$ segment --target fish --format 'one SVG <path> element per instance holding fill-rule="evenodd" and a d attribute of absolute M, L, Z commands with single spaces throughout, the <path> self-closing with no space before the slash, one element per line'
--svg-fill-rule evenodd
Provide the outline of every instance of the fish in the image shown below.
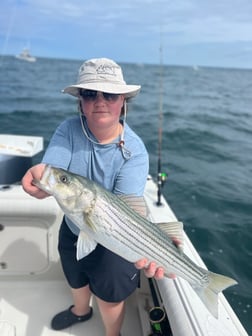
<path fill-rule="evenodd" d="M 92 180 L 57 167 L 46 165 L 44 172 L 40 180 L 34 179 L 32 183 L 54 197 L 65 214 L 80 230 L 77 242 L 76 259 L 81 259 L 93 251 L 98 243 L 106 248 L 132 263 L 144 258 L 153 261 L 165 270 L 165 275 L 174 274 L 188 281 L 212 315 L 218 319 L 218 294 L 227 288 L 236 284 L 236 280 L 226 276 L 212 272 L 197 265 L 183 251 L 183 222 L 153 223 L 148 219 L 144 197 L 132 195 L 118 195 L 114 194 Z M 181 243 L 173 243 L 176 241 Z"/>

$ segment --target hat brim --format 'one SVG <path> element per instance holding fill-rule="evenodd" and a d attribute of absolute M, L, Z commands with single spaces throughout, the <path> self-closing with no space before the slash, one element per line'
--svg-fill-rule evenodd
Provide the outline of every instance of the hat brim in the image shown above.
<path fill-rule="evenodd" d="M 102 83 L 87 83 L 85 84 L 80 84 L 72 85 L 67 87 L 62 90 L 63 93 L 67 93 L 73 96 L 78 97 L 79 97 L 79 89 L 95 90 L 97 91 L 109 93 L 119 94 L 123 94 L 126 98 L 130 98 L 136 96 L 139 92 L 142 86 L 138 85 L 129 85 L 125 84 L 125 85 Z"/>

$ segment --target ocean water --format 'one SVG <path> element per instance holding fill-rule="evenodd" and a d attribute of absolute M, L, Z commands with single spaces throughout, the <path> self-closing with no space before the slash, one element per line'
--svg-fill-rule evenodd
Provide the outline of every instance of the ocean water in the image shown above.
<path fill-rule="evenodd" d="M 252 70 L 163 66 L 138 64 L 121 64 L 124 71 L 126 81 L 131 84 L 142 84 L 141 94 L 129 103 L 128 124 L 143 138 L 150 155 L 150 172 L 155 179 L 157 172 L 158 148 L 158 131 L 162 131 L 162 170 L 168 174 L 168 179 L 163 188 L 163 193 L 180 221 L 184 222 L 185 230 L 209 269 L 235 278 L 239 284 L 226 290 L 225 295 L 247 331 L 252 335 L 252 215 Z M 5 134 L 36 135 L 44 137 L 45 148 L 57 125 L 67 117 L 78 113 L 74 98 L 61 94 L 61 89 L 70 84 L 75 83 L 78 69 L 82 61 L 77 61 L 54 59 L 40 59 L 35 63 L 27 63 L 11 57 L 2 57 L 0 64 L 0 133 Z M 163 105 L 161 123 L 159 117 L 160 94 L 161 90 Z M 42 153 L 35 157 L 34 164 L 41 159 Z M 162 71 L 162 86 L 160 80 L 160 71 Z"/>

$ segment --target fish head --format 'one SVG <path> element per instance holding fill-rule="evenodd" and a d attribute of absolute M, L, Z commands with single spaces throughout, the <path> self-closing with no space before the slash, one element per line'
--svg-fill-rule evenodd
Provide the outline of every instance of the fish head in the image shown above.
<path fill-rule="evenodd" d="M 32 183 L 49 194 L 55 197 L 55 198 L 65 213 L 66 214 L 75 213 L 79 211 L 85 212 L 89 212 L 88 211 L 94 202 L 95 197 L 95 193 L 91 190 L 90 191 L 89 180 L 65 170 L 47 165 L 42 176 L 41 180 L 34 180 Z"/>

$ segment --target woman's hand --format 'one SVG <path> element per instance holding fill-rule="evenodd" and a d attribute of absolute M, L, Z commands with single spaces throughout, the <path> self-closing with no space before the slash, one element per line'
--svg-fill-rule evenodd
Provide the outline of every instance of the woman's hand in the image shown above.
<path fill-rule="evenodd" d="M 157 280 L 162 279 L 164 276 L 164 269 L 161 267 L 157 267 L 155 263 L 156 262 L 148 262 L 148 260 L 144 258 L 135 263 L 135 267 L 138 269 L 143 269 L 146 276 L 146 277 L 150 278 L 154 277 Z M 175 279 L 177 275 L 173 274 L 169 274 L 169 276 L 171 279 Z"/>
<path fill-rule="evenodd" d="M 40 180 L 43 174 L 45 168 L 45 164 L 39 164 L 30 168 L 26 173 L 22 179 L 22 186 L 24 190 L 25 191 L 32 196 L 38 198 L 38 199 L 42 199 L 49 196 L 49 194 L 44 191 L 43 191 L 33 184 L 33 179 L 35 179 Z"/>
<path fill-rule="evenodd" d="M 164 269 L 161 267 L 157 267 L 155 263 L 156 262 L 147 262 L 149 261 L 145 258 L 144 258 L 142 259 L 141 259 L 135 263 L 135 267 L 138 269 L 143 269 L 145 274 L 148 278 L 152 278 L 153 277 L 157 280 L 162 279 L 164 276 Z M 181 244 L 181 242 L 179 239 L 175 238 L 172 238 L 173 242 L 178 248 Z M 174 279 L 176 278 L 176 275 L 172 273 L 168 275 L 169 278 Z"/>

